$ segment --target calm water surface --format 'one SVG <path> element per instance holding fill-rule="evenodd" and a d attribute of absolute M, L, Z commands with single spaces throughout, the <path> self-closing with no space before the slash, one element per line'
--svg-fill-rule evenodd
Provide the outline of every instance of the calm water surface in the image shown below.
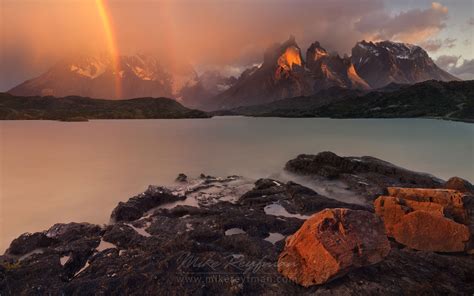
<path fill-rule="evenodd" d="M 116 204 L 145 189 L 150 184 L 170 185 L 179 172 L 183 172 L 191 176 L 203 173 L 220 176 L 235 174 L 258 178 L 280 172 L 286 161 L 301 153 L 316 153 L 327 150 L 343 155 L 361 156 L 368 155 L 375 156 L 413 170 L 428 172 L 442 178 L 448 178 L 455 175 L 474 181 L 474 124 L 422 119 L 366 120 L 296 119 L 270 118 L 219 117 L 211 119 L 170 120 L 104 120 L 76 123 L 68 123 L 48 121 L 0 121 L 0 254 L 12 239 L 22 233 L 42 230 L 57 222 L 85 221 L 93 223 L 107 223 L 112 210 Z"/>

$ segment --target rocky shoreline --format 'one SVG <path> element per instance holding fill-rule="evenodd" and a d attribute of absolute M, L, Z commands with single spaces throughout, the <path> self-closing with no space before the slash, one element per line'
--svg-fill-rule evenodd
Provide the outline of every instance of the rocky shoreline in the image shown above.
<path fill-rule="evenodd" d="M 118 204 L 112 212 L 110 224 L 104 225 L 81 223 L 57 224 L 42 232 L 24 234 L 12 241 L 7 251 L 0 258 L 0 295 L 88 295 L 97 294 L 230 295 L 411 295 L 472 295 L 474 291 L 474 256 L 456 246 L 455 252 L 420 250 L 431 244 L 412 247 L 400 242 L 399 236 L 407 234 L 394 231 L 387 239 L 377 216 L 381 213 L 387 215 L 387 202 L 380 206 L 381 198 L 392 200 L 396 194 L 404 214 L 392 221 L 383 216 L 386 229 L 393 229 L 400 221 L 418 211 L 420 205 L 411 200 L 389 188 L 447 189 L 462 193 L 463 223 L 472 228 L 473 207 L 472 198 L 473 186 L 461 178 L 452 178 L 446 182 L 431 175 L 410 171 L 372 157 L 340 157 L 328 151 L 314 155 L 301 155 L 285 164 L 286 171 L 303 176 L 316 184 L 340 184 L 348 192 L 364 200 L 364 204 L 354 204 L 341 198 L 337 200 L 296 183 L 269 179 L 250 180 L 236 175 L 223 178 L 202 175 L 190 180 L 184 174 L 178 177 L 176 186 L 170 187 L 151 186 L 144 192 Z M 379 252 L 367 260 L 363 258 L 335 275 L 316 284 L 301 285 L 296 283 L 298 276 L 288 277 L 295 269 L 282 268 L 278 260 L 284 253 L 289 254 L 289 247 L 299 245 L 294 235 L 303 231 L 305 222 L 326 223 L 314 217 L 321 215 L 338 216 L 350 234 L 358 222 L 354 217 L 364 217 L 365 228 L 378 224 L 377 241 L 384 240 Z M 337 236 L 342 229 L 340 224 L 338 230 L 326 225 L 324 229 Z M 364 255 L 364 247 L 357 243 L 358 256 Z M 458 210 L 455 216 L 447 215 L 443 219 L 457 219 Z M 430 208 L 438 208 L 430 198 Z M 340 260 L 339 255 L 332 259 Z M 328 238 L 323 235 L 319 240 Z"/>

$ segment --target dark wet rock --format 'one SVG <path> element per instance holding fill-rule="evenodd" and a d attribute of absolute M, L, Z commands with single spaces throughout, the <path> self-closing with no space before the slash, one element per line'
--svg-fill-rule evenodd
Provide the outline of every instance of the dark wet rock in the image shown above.
<path fill-rule="evenodd" d="M 79 239 L 85 236 L 89 237 L 98 236 L 102 233 L 102 229 L 100 226 L 88 223 L 76 223 L 72 222 L 67 224 L 59 223 L 52 226 L 46 233 L 47 237 L 56 239 L 60 241 L 68 243 Z"/>
<path fill-rule="evenodd" d="M 129 248 L 136 247 L 142 243 L 143 237 L 138 234 L 131 226 L 121 223 L 118 224 L 110 225 L 106 228 L 103 238 L 104 240 L 113 244 L 120 248 Z"/>
<path fill-rule="evenodd" d="M 154 187 L 118 206 L 114 211 L 115 223 L 102 227 L 97 225 L 81 223 L 56 224 L 47 231 L 34 234 L 40 241 L 49 235 L 48 244 L 35 244 L 20 253 L 41 247 L 38 251 L 27 256 L 7 253 L 0 257 L 0 295 L 118 295 L 271 295 L 377 294 L 396 295 L 402 293 L 471 295 L 474 291 L 474 258 L 464 254 L 448 255 L 408 250 L 393 242 L 390 254 L 381 262 L 352 271 L 342 277 L 317 287 L 305 288 L 293 283 L 278 273 L 277 267 L 278 257 L 285 243 L 285 239 L 296 232 L 304 222 L 305 216 L 327 208 L 341 207 L 362 210 L 368 207 L 333 200 L 306 187 L 290 182 L 284 183 L 276 180 L 262 179 L 253 184 L 240 185 L 246 180 L 235 177 L 221 179 L 205 176 L 197 181 L 191 180 L 177 188 Z M 273 205 L 279 205 L 289 213 L 269 213 L 268 208 Z M 270 237 L 276 233 L 281 237 L 273 244 Z"/>
<path fill-rule="evenodd" d="M 181 182 L 183 183 L 187 182 L 187 175 L 186 175 L 182 173 L 181 173 L 177 176 L 176 180 L 177 182 Z"/>
<path fill-rule="evenodd" d="M 289 213 L 300 213 L 306 215 L 310 215 L 326 208 L 338 208 L 338 207 L 354 209 L 365 209 L 369 211 L 370 207 L 366 206 L 346 203 L 325 197 L 310 189 L 290 181 L 285 184 L 275 180 L 269 179 L 260 179 L 255 184 L 255 188 L 243 194 L 239 200 L 239 204 L 244 205 L 249 205 L 253 207 L 262 208 L 273 203 L 277 203 L 284 207 Z"/>
<path fill-rule="evenodd" d="M 145 212 L 150 210 L 163 204 L 179 200 L 185 199 L 185 196 L 178 195 L 174 194 L 168 189 L 164 187 L 150 186 L 145 192 L 130 199 L 126 202 L 120 202 L 117 207 L 113 211 L 111 217 L 112 221 L 131 221 L 139 219 Z"/>
<path fill-rule="evenodd" d="M 47 236 L 43 233 L 26 233 L 13 240 L 6 252 L 6 254 L 15 255 L 24 255 L 35 250 L 36 249 L 48 247 L 56 242 L 55 240 Z"/>
<path fill-rule="evenodd" d="M 346 184 L 348 189 L 371 200 L 385 193 L 385 188 L 390 186 L 403 187 L 411 187 L 438 188 L 443 186 L 443 181 L 428 174 L 411 171 L 397 166 L 388 162 L 372 157 L 367 156 L 359 157 L 342 157 L 330 152 L 322 152 L 316 155 L 310 155 L 302 154 L 291 160 L 286 163 L 285 168 L 288 171 L 299 175 L 310 176 L 317 180 L 339 180 Z"/>

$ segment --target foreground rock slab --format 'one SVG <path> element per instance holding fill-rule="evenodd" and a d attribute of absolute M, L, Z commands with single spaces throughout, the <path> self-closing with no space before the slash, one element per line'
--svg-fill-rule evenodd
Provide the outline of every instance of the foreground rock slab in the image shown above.
<path fill-rule="evenodd" d="M 409 187 L 440 188 L 444 185 L 443 181 L 429 174 L 411 171 L 388 162 L 370 156 L 354 157 L 342 157 L 330 152 L 322 152 L 314 155 L 301 154 L 286 163 L 285 170 L 298 175 L 307 176 L 317 181 L 326 180 L 335 180 L 340 181 L 347 186 L 348 189 L 364 197 L 371 202 L 381 195 L 385 195 L 387 187 Z"/>
<path fill-rule="evenodd" d="M 284 250 L 279 257 L 278 264 L 278 269 L 280 273 L 301 285 L 306 287 L 325 283 L 339 277 L 356 268 L 377 263 L 387 256 L 390 251 L 390 243 L 385 235 L 382 221 L 370 212 L 337 208 L 339 209 L 326 209 L 314 215 L 304 223 L 300 229 L 287 240 Z"/>
<path fill-rule="evenodd" d="M 376 213 L 383 219 L 387 234 L 392 237 L 398 242 L 411 248 L 419 250 L 443 252 L 457 252 L 470 251 L 472 247 L 470 242 L 472 234 L 473 197 L 460 191 L 449 189 L 436 189 L 391 187 L 387 189 L 389 196 L 380 196 L 374 203 Z"/>

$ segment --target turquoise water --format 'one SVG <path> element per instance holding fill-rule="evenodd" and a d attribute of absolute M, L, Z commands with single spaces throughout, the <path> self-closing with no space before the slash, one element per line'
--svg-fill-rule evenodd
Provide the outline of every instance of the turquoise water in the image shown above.
<path fill-rule="evenodd" d="M 219 176 L 234 174 L 255 178 L 263 177 L 280 172 L 286 161 L 301 153 L 316 153 L 327 150 L 343 155 L 361 156 L 371 155 L 413 170 L 427 172 L 444 179 L 456 175 L 474 182 L 474 124 L 423 119 L 361 119 L 353 120 L 218 117 L 210 119 L 169 120 L 103 120 L 75 123 L 44 121 L 0 121 L 0 149 L 1 153 L 0 202 L 1 218 L 0 251 L 4 249 L 12 239 L 22 233 L 42 230 L 57 222 L 84 221 L 95 223 L 106 223 L 113 208 L 118 202 L 144 190 L 150 184 L 164 185 L 171 184 L 178 173 L 183 172 L 193 177 L 202 172 Z"/>

